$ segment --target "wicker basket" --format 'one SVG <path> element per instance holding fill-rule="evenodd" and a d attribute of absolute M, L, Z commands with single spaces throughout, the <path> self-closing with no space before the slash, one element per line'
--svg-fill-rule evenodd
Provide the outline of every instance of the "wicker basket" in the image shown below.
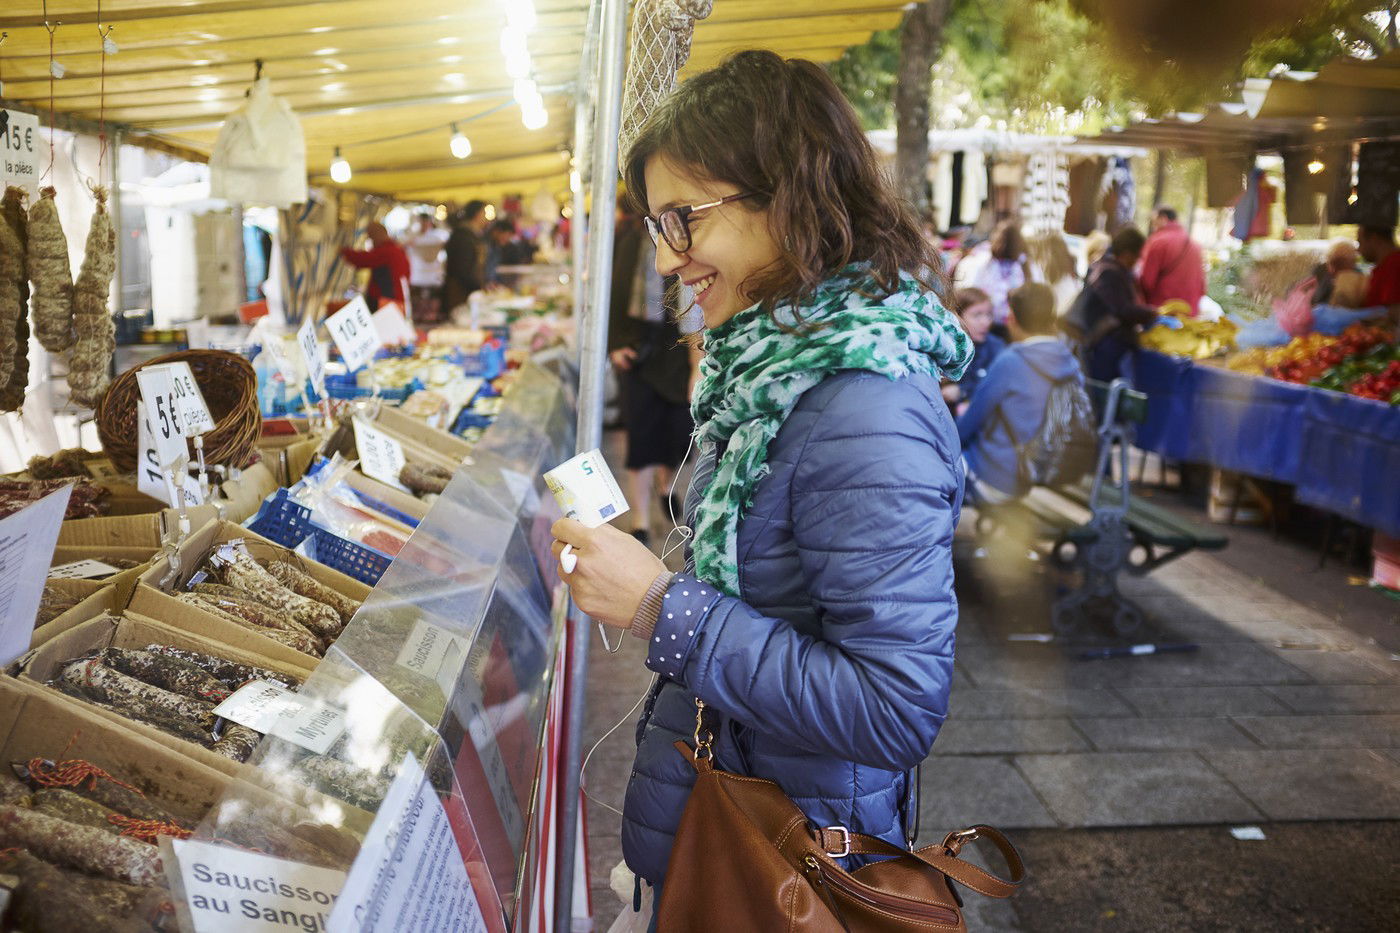
<path fill-rule="evenodd" d="M 116 468 L 124 472 L 136 470 L 138 436 L 137 405 L 140 396 L 136 373 L 144 367 L 176 362 L 187 362 L 215 423 L 215 428 L 204 436 L 205 462 L 243 468 L 257 458 L 253 447 L 260 435 L 261 421 L 257 397 L 257 379 L 251 364 L 239 355 L 221 350 L 198 349 L 167 354 L 132 368 L 115 378 L 96 409 L 97 429 L 102 446 Z"/>

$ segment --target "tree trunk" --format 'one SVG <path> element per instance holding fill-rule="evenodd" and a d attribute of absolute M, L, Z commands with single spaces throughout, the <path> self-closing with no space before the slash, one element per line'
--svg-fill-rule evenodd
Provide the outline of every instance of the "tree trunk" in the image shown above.
<path fill-rule="evenodd" d="M 896 182 L 900 194 L 921 217 L 929 210 L 929 196 L 926 172 L 929 153 L 928 142 L 931 84 L 931 68 L 942 52 L 944 26 L 952 0 L 926 0 L 908 11 L 902 23 L 899 70 L 895 89 L 896 143 Z"/>

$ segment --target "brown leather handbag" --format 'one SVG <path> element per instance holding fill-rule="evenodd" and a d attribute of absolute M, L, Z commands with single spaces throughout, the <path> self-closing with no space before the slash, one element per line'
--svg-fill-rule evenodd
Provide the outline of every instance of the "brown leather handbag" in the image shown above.
<path fill-rule="evenodd" d="M 804 814 L 774 782 L 724 772 L 713 767 L 709 735 L 700 719 L 704 706 L 698 701 L 696 752 L 680 741 L 675 746 L 694 766 L 698 776 L 675 838 L 658 909 L 657 933 L 713 933 L 717 931 L 797 931 L 819 933 L 889 933 L 914 930 L 965 931 L 960 898 L 953 888 L 953 880 L 988 897 L 1011 897 L 1026 875 L 1015 846 L 995 828 L 980 825 L 948 834 L 942 843 L 911 852 L 843 827 L 812 828 Z M 992 842 L 1007 862 L 1011 880 L 1002 880 L 957 857 L 962 846 L 978 837 Z M 854 854 L 892 857 L 848 872 L 835 859 Z"/>

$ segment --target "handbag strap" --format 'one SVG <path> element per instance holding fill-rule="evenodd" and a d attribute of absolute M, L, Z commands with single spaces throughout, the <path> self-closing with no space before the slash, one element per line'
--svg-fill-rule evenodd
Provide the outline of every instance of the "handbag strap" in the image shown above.
<path fill-rule="evenodd" d="M 1026 877 L 1025 868 L 1017 850 L 1007 837 L 994 827 L 978 824 L 967 829 L 951 833 L 941 843 L 910 852 L 875 837 L 831 828 L 813 830 L 814 837 L 827 853 L 841 851 L 849 837 L 849 854 L 914 857 L 968 888 L 986 896 L 1004 898 L 1012 896 Z M 1000 853 L 1008 867 L 1009 879 L 1003 879 L 959 858 L 958 853 L 966 843 L 978 838 L 990 840 Z"/>

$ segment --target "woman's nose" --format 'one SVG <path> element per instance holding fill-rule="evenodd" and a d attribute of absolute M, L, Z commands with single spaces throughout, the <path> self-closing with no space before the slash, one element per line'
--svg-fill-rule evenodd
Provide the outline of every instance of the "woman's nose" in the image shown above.
<path fill-rule="evenodd" d="M 685 254 L 676 252 L 671 247 L 664 237 L 659 237 L 656 246 L 656 254 L 655 265 L 657 273 L 663 278 L 677 273 L 687 263 L 688 258 Z"/>

